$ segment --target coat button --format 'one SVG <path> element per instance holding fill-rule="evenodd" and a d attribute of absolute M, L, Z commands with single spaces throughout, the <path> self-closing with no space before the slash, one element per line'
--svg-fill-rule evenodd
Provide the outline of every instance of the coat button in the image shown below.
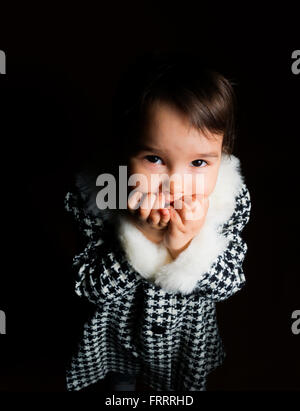
<path fill-rule="evenodd" d="M 164 327 L 156 324 L 153 324 L 152 326 L 152 330 L 154 333 L 161 334 L 165 332 L 165 331 Z"/>

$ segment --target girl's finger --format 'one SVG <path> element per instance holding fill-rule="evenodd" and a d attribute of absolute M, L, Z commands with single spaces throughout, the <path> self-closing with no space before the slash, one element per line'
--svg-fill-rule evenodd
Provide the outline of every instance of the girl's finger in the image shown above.
<path fill-rule="evenodd" d="M 148 222 L 152 225 L 158 225 L 160 221 L 160 216 L 159 209 L 161 206 L 161 197 L 159 194 L 155 196 L 155 199 L 147 221 Z"/>
<path fill-rule="evenodd" d="M 170 215 L 170 209 L 169 211 L 170 206 L 169 204 L 167 209 L 166 206 L 167 198 L 166 194 L 162 193 L 161 194 L 161 200 L 160 219 L 160 227 L 165 228 L 168 224 L 170 220 L 171 216 Z"/>
<path fill-rule="evenodd" d="M 160 194 L 159 192 L 159 208 L 161 208 L 161 209 L 165 207 L 166 202 L 166 198 L 165 194 L 161 192 Z"/>
<path fill-rule="evenodd" d="M 139 191 L 132 191 L 129 193 L 128 200 L 128 208 L 131 210 L 136 210 L 139 206 L 140 205 L 139 203 L 143 195 L 143 193 Z"/>
<path fill-rule="evenodd" d="M 164 227 L 169 223 L 170 219 L 170 210 L 165 208 L 164 208 L 160 210 L 160 221 L 159 225 L 162 227 Z"/>
<path fill-rule="evenodd" d="M 147 217 L 147 222 L 151 225 L 155 226 L 159 225 L 160 219 L 160 214 L 158 210 L 152 209 L 150 212 L 148 219 Z"/>
<path fill-rule="evenodd" d="M 175 208 L 171 207 L 170 210 L 170 220 L 180 229 L 178 230 L 184 231 L 185 228 L 183 223 L 181 219 L 179 214 Z"/>
<path fill-rule="evenodd" d="M 174 207 L 180 215 L 182 214 L 183 210 L 190 210 L 191 208 L 192 207 L 188 204 L 191 203 L 191 199 L 188 197 L 186 196 L 174 201 Z"/>
<path fill-rule="evenodd" d="M 158 211 L 159 211 L 160 208 L 164 207 L 164 197 L 162 193 L 158 193 L 156 196 L 155 200 L 153 204 L 153 207 L 152 208 Z"/>
<path fill-rule="evenodd" d="M 153 204 L 156 198 L 156 195 L 152 193 L 147 193 L 140 206 L 139 213 L 140 217 L 144 220 L 146 220 L 148 217 L 150 213 L 153 206 Z"/>
<path fill-rule="evenodd" d="M 160 220 L 159 207 L 160 202 L 160 198 L 159 195 L 156 195 L 155 198 L 153 205 L 148 218 L 147 221 L 148 222 L 152 225 L 158 225 Z"/>

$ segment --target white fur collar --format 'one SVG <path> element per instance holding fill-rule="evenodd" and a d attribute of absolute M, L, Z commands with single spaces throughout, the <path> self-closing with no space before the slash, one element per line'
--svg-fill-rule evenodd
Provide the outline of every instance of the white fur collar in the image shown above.
<path fill-rule="evenodd" d="M 236 156 L 223 154 L 215 187 L 210 197 L 209 207 L 204 225 L 198 235 L 194 237 L 189 246 L 173 261 L 168 251 L 162 244 L 155 244 L 145 237 L 140 230 L 133 225 L 124 215 L 119 216 L 118 234 L 129 262 L 140 275 L 159 286 L 167 292 L 180 292 L 187 295 L 195 288 L 196 284 L 209 269 L 216 258 L 227 247 L 229 239 L 219 233 L 217 229 L 219 225 L 225 223 L 233 214 L 235 207 L 235 199 L 244 181 L 240 168 L 240 161 Z"/>

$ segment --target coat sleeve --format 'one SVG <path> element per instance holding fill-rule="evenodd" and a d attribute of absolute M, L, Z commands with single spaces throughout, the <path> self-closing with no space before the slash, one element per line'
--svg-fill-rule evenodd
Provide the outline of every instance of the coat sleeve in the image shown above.
<path fill-rule="evenodd" d="M 100 304 L 118 299 L 125 295 L 134 291 L 139 280 L 137 273 L 129 266 L 123 252 L 111 235 L 101 216 L 97 217 L 87 212 L 78 192 L 74 191 L 66 193 L 65 200 L 65 207 L 66 211 L 72 214 L 74 220 L 77 224 L 81 233 L 86 238 L 86 245 L 81 253 L 74 256 L 72 266 L 75 272 L 75 291 L 78 296 L 86 298 L 94 304 Z"/>
<path fill-rule="evenodd" d="M 72 191 L 68 191 L 65 196 L 64 201 L 64 205 L 66 212 L 70 213 L 80 232 L 85 241 L 94 240 L 100 237 L 104 227 L 103 225 L 103 221 L 100 217 L 93 217 L 90 213 L 86 212 L 84 205 L 84 201 L 79 192 L 75 187 Z"/>
<path fill-rule="evenodd" d="M 229 239 L 228 246 L 216 260 L 209 271 L 199 281 L 195 291 L 204 296 L 215 301 L 219 301 L 226 300 L 241 289 L 245 283 L 245 278 L 242 265 L 246 255 L 247 249 L 247 245 L 241 236 L 242 231 L 249 220 L 250 216 L 251 204 L 249 191 L 244 183 L 236 199 L 236 204 L 234 212 L 230 219 L 219 228 L 220 232 Z"/>

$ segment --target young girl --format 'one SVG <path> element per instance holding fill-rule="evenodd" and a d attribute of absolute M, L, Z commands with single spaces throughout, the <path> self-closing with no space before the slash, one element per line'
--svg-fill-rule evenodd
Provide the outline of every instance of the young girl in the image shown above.
<path fill-rule="evenodd" d="M 113 129 L 115 156 L 115 165 L 128 165 L 128 176 L 140 175 L 145 176 L 128 198 L 127 208 L 102 210 L 97 201 L 96 177 L 91 179 L 83 173 L 78 174 L 74 189 L 65 196 L 65 209 L 73 214 L 86 240 L 86 245 L 82 252 L 74 257 L 76 273 L 75 292 L 94 304 L 94 313 L 84 325 L 82 336 L 67 368 L 66 380 L 68 391 L 79 390 L 103 379 L 109 374 L 123 377 L 127 390 L 133 390 L 136 379 L 154 390 L 206 390 L 207 375 L 222 363 L 226 354 L 217 328 L 216 303 L 230 297 L 242 288 L 245 282 L 242 265 L 247 249 L 241 233 L 250 216 L 250 197 L 241 172 L 239 159 L 232 155 L 234 135 L 234 94 L 230 82 L 217 72 L 203 68 L 195 57 L 166 56 L 142 60 L 126 73 L 117 92 L 113 109 Z M 197 176 L 204 180 L 202 192 L 197 191 Z M 190 177 L 185 185 L 184 175 Z"/>

